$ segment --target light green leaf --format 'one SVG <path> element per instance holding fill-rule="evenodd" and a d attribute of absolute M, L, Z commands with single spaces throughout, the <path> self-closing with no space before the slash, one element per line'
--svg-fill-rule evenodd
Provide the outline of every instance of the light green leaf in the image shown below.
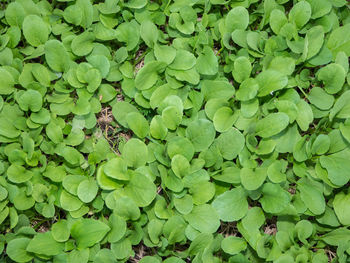
<path fill-rule="evenodd" d="M 202 204 L 204 205 L 195 206 L 192 211 L 188 214 L 183 217 L 189 222 L 189 223 L 192 227 L 199 231 L 203 233 L 212 233 L 216 232 L 220 225 L 220 222 L 219 217 L 215 209 L 211 206 L 207 204 Z"/>
<path fill-rule="evenodd" d="M 100 221 L 90 218 L 89 219 L 85 218 L 77 221 L 71 226 L 71 235 L 75 240 L 77 244 L 78 248 L 82 249 L 90 247 L 101 241 L 104 237 L 110 230 L 110 227 L 104 223 Z"/>
<path fill-rule="evenodd" d="M 348 204 L 350 200 L 350 195 L 343 192 L 341 192 L 337 194 L 336 193 L 333 203 L 334 210 L 339 220 L 342 225 L 350 225 L 350 212 Z"/>
<path fill-rule="evenodd" d="M 283 211 L 286 207 L 290 201 L 290 197 L 289 193 L 282 189 L 281 185 L 270 183 L 265 183 L 263 186 L 262 191 L 262 195 L 263 195 L 259 200 L 261 204 L 264 211 L 268 213 L 279 213 Z"/>
<path fill-rule="evenodd" d="M 288 80 L 287 76 L 277 71 L 270 69 L 271 70 L 266 70 L 262 72 L 258 75 L 256 79 L 258 83 L 259 87 L 258 96 L 260 97 L 265 96 L 269 94 L 273 94 L 275 91 L 283 89 L 287 84 Z"/>
<path fill-rule="evenodd" d="M 80 200 L 84 202 L 84 203 L 88 203 L 92 201 L 96 197 L 98 190 L 98 186 L 95 180 L 93 179 L 89 179 L 87 180 L 83 180 L 79 185 L 77 189 L 77 194 Z"/>
<path fill-rule="evenodd" d="M 248 210 L 248 204 L 245 193 L 242 187 L 238 187 L 224 193 L 215 198 L 212 205 L 217 212 L 221 220 L 225 222 L 230 222 L 237 221 L 244 217 Z"/>
<path fill-rule="evenodd" d="M 242 238 L 231 236 L 224 238 L 221 243 L 221 247 L 225 253 L 227 253 L 231 255 L 235 255 L 244 250 L 247 248 L 247 244 L 245 240 Z"/>
<path fill-rule="evenodd" d="M 296 3 L 290 11 L 289 14 L 289 21 L 293 23 L 298 27 L 296 28 L 301 28 L 310 20 L 312 11 L 311 8 L 310 4 L 306 1 L 301 1 L 297 3 Z"/>
<path fill-rule="evenodd" d="M 48 40 L 49 32 L 50 34 L 50 29 L 48 25 L 44 22 L 42 18 L 36 15 L 30 15 L 26 16 L 23 22 L 23 34 L 29 44 L 35 47 L 38 47 L 39 45 L 46 44 L 44 43 Z"/>
<path fill-rule="evenodd" d="M 287 114 L 283 113 L 271 113 L 264 118 L 258 121 L 256 125 L 256 130 L 255 130 L 257 135 L 263 138 L 267 138 L 277 134 L 284 130 L 288 125 L 289 123 L 289 118 Z"/>
<path fill-rule="evenodd" d="M 57 255 L 61 253 L 62 252 L 64 247 L 64 243 L 57 242 L 53 237 L 51 232 L 50 231 L 43 233 L 39 233 L 31 240 L 26 248 L 28 252 L 30 252 L 42 255 L 51 256 Z"/>
<path fill-rule="evenodd" d="M 47 63 L 50 67 L 53 70 L 57 72 L 64 72 L 68 71 L 70 63 L 70 59 L 67 51 L 64 46 L 60 41 L 56 40 L 50 40 L 45 43 L 45 58 Z"/>
<path fill-rule="evenodd" d="M 143 138 L 146 137 L 149 133 L 150 128 L 148 123 L 144 116 L 141 114 L 137 112 L 130 112 L 132 113 L 128 113 L 126 117 L 127 123 L 129 127 L 139 138 Z"/>
<path fill-rule="evenodd" d="M 20 238 L 15 238 L 8 242 L 6 252 L 9 257 L 16 262 L 23 263 L 28 262 L 33 259 L 33 255 L 30 253 L 28 253 L 26 249 L 28 245 L 31 240 L 30 238 L 22 237 Z"/>
<path fill-rule="evenodd" d="M 131 175 L 130 180 L 124 190 L 125 190 L 125 194 L 131 198 L 139 207 L 144 207 L 149 205 L 154 199 L 156 195 L 157 191 L 157 189 L 153 182 L 146 176 L 140 173 L 136 172 Z"/>
<path fill-rule="evenodd" d="M 199 73 L 203 75 L 213 75 L 217 74 L 218 70 L 218 60 L 213 51 L 210 47 L 206 46 L 205 46 L 203 50 L 203 53 L 198 56 L 196 63 L 196 68 L 198 72 Z"/>
<path fill-rule="evenodd" d="M 335 94 L 339 92 L 342 88 L 344 84 L 345 80 L 345 72 L 343 67 L 338 64 L 332 63 L 320 69 L 317 73 L 317 78 L 324 83 L 326 92 L 330 94 Z"/>
<path fill-rule="evenodd" d="M 148 159 L 148 151 L 147 147 L 144 142 L 138 139 L 134 138 L 132 138 L 124 145 L 122 153 L 124 160 L 126 160 L 128 166 L 136 168 L 145 165 Z"/>

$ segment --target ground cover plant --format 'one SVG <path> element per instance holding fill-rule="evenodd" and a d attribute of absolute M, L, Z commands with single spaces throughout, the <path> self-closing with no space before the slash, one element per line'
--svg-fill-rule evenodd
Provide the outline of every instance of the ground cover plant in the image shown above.
<path fill-rule="evenodd" d="M 252 262 L 301 263 L 350 262 L 350 106 L 350 81 L 349 66 L 350 44 L 350 9 L 347 0 L 94 0 L 1 0 L 0 8 L 0 262 L 102 263 L 125 262 L 156 263 L 215 262 L 244 263 Z"/>

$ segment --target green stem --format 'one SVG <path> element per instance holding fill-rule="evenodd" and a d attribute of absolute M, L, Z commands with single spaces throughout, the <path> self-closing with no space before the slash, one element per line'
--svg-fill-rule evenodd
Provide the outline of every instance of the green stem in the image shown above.
<path fill-rule="evenodd" d="M 164 9 L 164 11 L 167 9 L 171 1 L 172 0 L 168 0 L 167 4 Z"/>
<path fill-rule="evenodd" d="M 148 53 L 149 52 L 145 52 L 141 55 L 140 56 L 134 63 L 134 66 L 141 62 L 141 61 Z"/>
<path fill-rule="evenodd" d="M 297 86 L 299 90 L 303 93 L 303 94 L 308 100 L 308 97 L 306 93 L 305 93 L 303 89 L 298 86 Z"/>

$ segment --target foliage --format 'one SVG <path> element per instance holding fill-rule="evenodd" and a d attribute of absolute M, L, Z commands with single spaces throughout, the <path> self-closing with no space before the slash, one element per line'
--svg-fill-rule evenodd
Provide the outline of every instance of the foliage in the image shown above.
<path fill-rule="evenodd" d="M 349 67 L 350 45 L 350 8 L 345 0 L 57 0 L 16 0 L 1 2 L 0 22 L 0 262 L 100 263 L 131 262 L 149 263 L 158 262 L 170 263 L 267 262 L 283 263 L 296 262 L 350 262 L 350 193 L 348 189 L 350 177 L 350 78 Z"/>

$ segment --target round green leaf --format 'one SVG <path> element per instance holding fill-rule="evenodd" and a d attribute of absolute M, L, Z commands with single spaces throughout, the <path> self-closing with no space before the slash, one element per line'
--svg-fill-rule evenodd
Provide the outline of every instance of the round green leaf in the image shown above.
<path fill-rule="evenodd" d="M 128 166 L 136 168 L 145 165 L 148 159 L 148 151 L 147 147 L 144 142 L 138 139 L 132 138 L 127 142 L 123 148 L 123 150 L 122 155 Z"/>
<path fill-rule="evenodd" d="M 126 119 L 129 127 L 139 138 L 143 138 L 147 136 L 149 133 L 150 128 L 148 122 L 143 115 L 137 112 L 132 112 L 128 114 L 127 113 Z"/>
<path fill-rule="evenodd" d="M 127 172 L 127 165 L 125 160 L 121 158 L 114 158 L 110 160 L 103 166 L 104 172 L 108 177 L 119 180 L 129 180 L 129 175 Z"/>
<path fill-rule="evenodd" d="M 264 211 L 268 213 L 279 213 L 283 211 L 287 206 L 290 201 L 290 197 L 289 193 L 282 189 L 280 185 L 271 183 L 265 183 L 263 186 L 262 191 L 263 195 L 259 200 L 261 204 Z"/>
<path fill-rule="evenodd" d="M 98 187 L 96 181 L 92 179 L 87 179 L 89 180 L 83 180 L 79 185 L 77 189 L 77 194 L 80 200 L 84 202 L 84 203 L 88 203 L 92 201 L 96 196 L 98 191 Z"/>
<path fill-rule="evenodd" d="M 13 239 L 8 243 L 7 247 L 6 252 L 9 257 L 16 262 L 23 263 L 27 262 L 33 259 L 33 255 L 27 252 L 26 248 L 31 240 L 32 239 L 21 237 L 23 238 L 17 238 Z"/>
<path fill-rule="evenodd" d="M 289 123 L 289 118 L 287 114 L 283 113 L 271 113 L 264 118 L 258 121 L 256 125 L 256 134 L 261 137 L 263 138 L 267 138 L 277 134 L 284 130 L 288 125 Z"/>
<path fill-rule="evenodd" d="M 48 39 L 48 38 L 50 31 L 49 26 L 44 22 L 42 18 L 36 15 L 29 15 L 24 18 L 23 25 L 22 30 L 23 28 L 23 34 L 25 38 L 29 44 L 36 47 L 40 45 L 45 43 Z"/>
<path fill-rule="evenodd" d="M 202 204 L 204 205 L 195 206 L 192 211 L 188 214 L 183 217 L 189 222 L 189 223 L 192 227 L 199 231 L 203 233 L 213 233 L 219 228 L 220 224 L 219 216 L 218 215 L 215 209 L 211 206 L 207 204 Z"/>
<path fill-rule="evenodd" d="M 64 220 L 61 220 L 52 225 L 52 235 L 54 239 L 58 242 L 64 242 L 68 240 L 70 235 L 70 228 L 67 221 L 67 220 L 62 219 Z"/>
<path fill-rule="evenodd" d="M 224 238 L 221 242 L 221 247 L 225 253 L 232 255 L 235 255 L 244 250 L 247 248 L 247 244 L 245 240 L 241 238 L 233 236 L 231 236 Z"/>
<path fill-rule="evenodd" d="M 124 190 L 125 190 L 126 195 L 130 197 L 139 207 L 144 207 L 149 205 L 153 200 L 155 198 L 157 189 L 153 182 L 146 176 L 140 173 L 136 172 L 131 175 L 131 176 L 130 180 Z"/>
<path fill-rule="evenodd" d="M 244 217 L 248 210 L 248 204 L 244 190 L 240 186 L 224 193 L 215 198 L 212 205 L 217 212 L 221 220 L 225 222 L 230 222 L 237 221 Z"/>

